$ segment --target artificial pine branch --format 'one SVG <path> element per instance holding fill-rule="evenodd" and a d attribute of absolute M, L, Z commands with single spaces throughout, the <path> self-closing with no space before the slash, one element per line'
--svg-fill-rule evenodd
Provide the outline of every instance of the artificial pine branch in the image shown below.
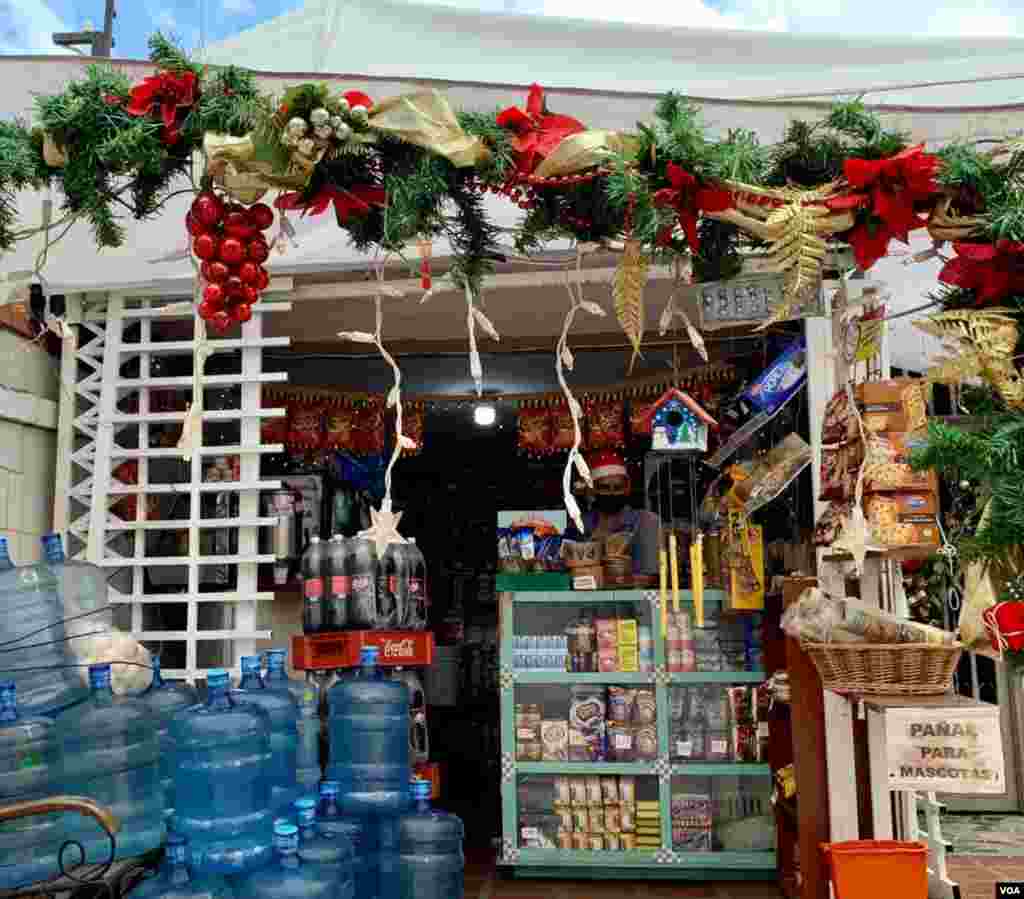
<path fill-rule="evenodd" d="M 483 113 L 468 111 L 460 111 L 457 115 L 457 120 L 466 133 L 482 140 L 491 152 L 491 158 L 485 163 L 477 168 L 477 174 L 484 183 L 491 185 L 503 185 L 514 166 L 513 150 L 509 130 L 497 124 L 498 111 L 491 113 Z"/>
<path fill-rule="evenodd" d="M 17 218 L 17 192 L 30 187 L 40 189 L 48 178 L 38 143 L 24 126 L 16 122 L 0 122 L 0 250 L 8 250 L 13 246 L 15 237 L 13 229 Z"/>

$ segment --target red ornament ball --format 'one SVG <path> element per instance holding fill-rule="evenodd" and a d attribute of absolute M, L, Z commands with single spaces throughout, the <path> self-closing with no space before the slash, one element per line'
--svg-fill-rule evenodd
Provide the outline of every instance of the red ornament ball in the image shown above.
<path fill-rule="evenodd" d="M 231 317 L 225 310 L 221 310 L 214 313 L 209 320 L 210 322 L 218 331 L 223 332 L 231 325 Z"/>
<path fill-rule="evenodd" d="M 214 193 L 205 190 L 197 196 L 191 207 L 191 213 L 199 223 L 209 228 L 216 226 L 222 219 L 224 215 L 224 205 Z"/>
<path fill-rule="evenodd" d="M 262 266 L 258 266 L 258 272 L 259 276 L 256 285 L 257 289 L 261 291 L 266 289 L 268 287 L 270 278 L 268 273 Z"/>
<path fill-rule="evenodd" d="M 215 283 L 208 283 L 203 291 L 204 302 L 216 309 L 222 309 L 225 303 L 226 293 L 225 288 L 221 284 Z"/>
<path fill-rule="evenodd" d="M 243 323 L 249 321 L 252 316 L 252 311 L 251 304 L 247 303 L 241 303 L 234 307 L 232 311 L 232 316 L 236 322 Z"/>
<path fill-rule="evenodd" d="M 212 260 L 218 255 L 218 242 L 216 237 L 208 233 L 204 233 L 195 237 L 193 241 L 193 250 L 196 256 L 202 260 Z M 235 241 L 238 245 L 241 249 L 241 244 Z"/>
<path fill-rule="evenodd" d="M 246 254 L 246 248 L 242 241 L 235 237 L 227 237 L 222 242 L 219 249 L 219 259 L 223 262 L 229 265 L 236 265 L 242 262 Z M 210 257 L 200 257 L 203 258 L 212 258 Z"/>
<path fill-rule="evenodd" d="M 199 221 L 191 211 L 186 214 L 186 227 L 190 235 L 194 237 L 207 232 L 209 229 Z"/>
<path fill-rule="evenodd" d="M 255 236 L 257 230 L 252 227 L 246 214 L 242 212 L 232 211 L 227 214 L 224 219 L 224 230 L 227 235 L 243 240 L 248 240 Z"/>
<path fill-rule="evenodd" d="M 251 261 L 246 261 L 239 266 L 238 275 L 242 282 L 247 285 L 257 285 L 259 280 L 259 266 L 255 263 Z"/>
<path fill-rule="evenodd" d="M 244 286 L 240 278 L 236 274 L 232 274 L 229 278 L 225 285 L 226 296 L 230 300 L 242 297 Z"/>
<path fill-rule="evenodd" d="M 218 313 L 222 311 L 221 307 L 214 306 L 205 300 L 198 305 L 198 312 L 201 318 L 209 322 Z"/>
<path fill-rule="evenodd" d="M 247 246 L 247 255 L 249 259 L 257 263 L 264 263 L 269 257 L 269 247 L 264 240 L 258 238 L 249 242 Z"/>
<path fill-rule="evenodd" d="M 243 303 L 251 305 L 259 301 L 259 291 L 253 286 L 246 283 L 243 287 Z"/>
<path fill-rule="evenodd" d="M 230 275 L 230 269 L 226 264 L 218 260 L 215 260 L 204 264 L 208 271 L 203 271 L 204 276 L 208 282 L 219 284 L 226 282 Z"/>
<path fill-rule="evenodd" d="M 251 225 L 261 231 L 267 230 L 274 223 L 274 213 L 269 205 L 262 203 L 257 203 L 247 209 L 247 215 Z"/>

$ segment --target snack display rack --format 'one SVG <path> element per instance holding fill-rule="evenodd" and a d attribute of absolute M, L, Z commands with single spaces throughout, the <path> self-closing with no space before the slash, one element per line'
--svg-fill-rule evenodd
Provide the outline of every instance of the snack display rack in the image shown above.
<path fill-rule="evenodd" d="M 770 880 L 776 877 L 776 851 L 679 851 L 673 847 L 672 796 L 674 777 L 762 779 L 770 785 L 770 764 L 731 762 L 674 762 L 670 750 L 671 724 L 670 691 L 673 686 L 718 684 L 724 686 L 760 683 L 767 679 L 764 671 L 717 671 L 676 673 L 668 671 L 664 635 L 655 633 L 655 670 L 636 672 L 587 672 L 515 670 L 513 639 L 517 611 L 535 614 L 540 606 L 599 609 L 604 604 L 630 604 L 639 609 L 647 607 L 653 623 L 660 594 L 655 590 L 570 591 L 539 582 L 533 587 L 528 576 L 497 575 L 500 604 L 500 690 L 502 758 L 502 816 L 503 834 L 500 864 L 509 867 L 514 875 L 534 878 L 587 877 L 609 878 Z M 633 762 L 517 761 L 515 706 L 517 688 L 561 684 L 651 685 L 656 693 L 658 754 L 655 760 Z M 657 782 L 661 847 L 613 851 L 555 848 L 526 848 L 520 845 L 519 781 L 526 775 L 631 775 Z M 705 590 L 704 603 L 722 604 L 726 596 L 721 590 Z M 691 609 L 691 592 L 681 591 L 681 601 Z"/>

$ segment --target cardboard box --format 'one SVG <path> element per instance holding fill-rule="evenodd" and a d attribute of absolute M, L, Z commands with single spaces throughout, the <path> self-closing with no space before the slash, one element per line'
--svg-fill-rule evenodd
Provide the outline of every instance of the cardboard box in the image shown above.
<path fill-rule="evenodd" d="M 885 546 L 895 546 L 940 545 L 940 535 L 936 517 L 938 505 L 936 494 L 926 492 L 916 493 L 874 493 L 865 497 L 864 506 L 865 516 L 873 539 Z"/>
<path fill-rule="evenodd" d="M 565 720 L 543 720 L 540 726 L 540 733 L 542 752 L 542 761 L 568 761 L 569 740 L 568 725 Z"/>
<path fill-rule="evenodd" d="M 938 496 L 938 478 L 933 470 L 918 472 L 911 469 L 909 459 L 912 452 L 924 445 L 924 441 L 914 434 L 900 433 L 875 434 L 872 439 L 873 443 L 879 444 L 878 451 L 884 454 L 890 461 L 877 464 L 869 464 L 865 471 L 864 492 L 926 492 Z"/>
<path fill-rule="evenodd" d="M 923 429 L 927 423 L 928 385 L 924 381 L 916 379 L 894 379 L 886 381 L 876 381 L 859 384 L 854 388 L 855 398 L 865 429 L 871 433 L 905 433 Z M 856 416 L 851 416 L 848 425 L 850 439 L 860 436 Z"/>

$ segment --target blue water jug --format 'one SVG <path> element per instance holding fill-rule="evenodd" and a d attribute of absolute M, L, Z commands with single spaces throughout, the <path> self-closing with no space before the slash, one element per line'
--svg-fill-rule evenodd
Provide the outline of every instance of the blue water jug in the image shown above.
<path fill-rule="evenodd" d="M 295 699 L 298 706 L 298 718 L 297 723 L 298 739 L 296 765 L 298 785 L 303 793 L 316 793 L 322 774 L 320 755 L 321 722 L 320 717 L 320 691 L 312 680 L 303 681 L 289 678 L 286 669 L 286 649 L 272 649 L 267 652 L 268 668 L 264 678 L 264 687 L 269 690 L 287 690 Z"/>
<path fill-rule="evenodd" d="M 268 714 L 270 722 L 271 764 L 267 774 L 271 792 L 271 805 L 276 815 L 291 818 L 292 804 L 299 795 L 296 777 L 298 741 L 298 706 L 288 690 L 267 690 L 260 676 L 260 660 L 258 656 L 242 656 L 241 661 L 242 676 L 237 693 L 240 700 L 259 706 Z"/>
<path fill-rule="evenodd" d="M 153 675 L 151 685 L 140 698 L 150 709 L 160 723 L 159 731 L 161 752 L 160 765 L 161 786 L 164 792 L 164 803 L 165 813 L 174 809 L 173 771 L 174 767 L 174 746 L 169 733 L 169 721 L 172 715 L 183 709 L 196 704 L 197 695 L 194 689 L 185 682 L 169 682 L 162 678 L 160 660 L 159 656 L 152 656 Z"/>
<path fill-rule="evenodd" d="M 164 860 L 158 875 L 136 886 L 130 893 L 132 899 L 234 899 L 235 894 L 225 879 L 217 875 L 196 875 L 191 869 L 191 856 L 186 838 L 178 834 L 170 833 L 167 839 Z"/>
<path fill-rule="evenodd" d="M 21 714 L 29 717 L 52 716 L 77 703 L 84 701 L 89 691 L 82 686 L 77 670 L 68 666 L 74 661 L 69 656 L 64 623 L 65 614 L 60 595 L 59 568 L 46 562 L 15 568 L 9 554 L 6 538 L 0 538 L 0 641 L 5 649 L 0 665 L 0 676 L 14 681 L 17 686 Z M 64 557 L 58 539 L 43 538 L 44 554 L 59 560 Z"/>
<path fill-rule="evenodd" d="M 400 888 L 399 847 L 399 815 L 374 815 L 372 820 L 376 835 L 375 857 L 374 859 L 377 871 L 377 891 L 378 899 L 398 899 Z M 407 800 L 405 806 L 411 805 Z"/>
<path fill-rule="evenodd" d="M 90 695 L 85 701 L 59 714 L 56 721 L 60 744 L 62 789 L 66 794 L 90 797 L 110 810 L 121 821 L 121 829 L 117 835 L 117 858 L 136 856 L 160 846 L 164 841 L 163 797 L 159 777 L 160 744 L 158 735 L 159 723 L 146 705 L 136 698 L 115 696 L 111 687 L 111 671 L 109 663 L 89 666 Z M 82 844 L 87 862 L 103 861 L 109 854 L 109 838 L 90 820 L 71 813 L 64 818 L 65 833 Z"/>
<path fill-rule="evenodd" d="M 329 873 L 315 867 L 304 864 L 299 855 L 298 829 L 295 825 L 280 821 L 274 824 L 273 836 L 275 859 L 270 865 L 249 875 L 237 885 L 236 892 L 247 899 L 336 899 L 336 885 Z"/>
<path fill-rule="evenodd" d="M 312 867 L 318 867 L 335 881 L 336 888 L 335 899 L 355 899 L 356 893 L 355 889 L 353 860 L 354 852 L 351 843 L 338 836 L 329 837 L 321 834 L 317 826 L 317 799 L 311 796 L 298 799 L 295 803 L 295 816 L 300 838 L 298 854 L 302 862 Z"/>
<path fill-rule="evenodd" d="M 360 678 L 337 682 L 329 692 L 330 761 L 326 779 L 339 782 L 341 809 L 350 814 L 397 814 L 406 808 L 410 775 L 409 718 L 409 696 L 404 683 L 384 679 L 377 667 L 378 651 L 377 647 L 364 647 L 361 652 Z"/>
<path fill-rule="evenodd" d="M 430 804 L 431 784 L 423 780 L 414 780 L 411 787 L 414 804 L 413 810 L 399 818 L 399 892 L 394 899 L 464 899 L 464 860 L 463 849 L 464 829 L 462 821 L 454 815 L 432 809 Z"/>
<path fill-rule="evenodd" d="M 11 681 L 0 682 L 0 805 L 62 794 L 59 782 L 59 746 L 55 722 L 48 718 L 20 717 L 18 710 L 15 684 Z M 58 854 L 63 841 L 60 813 L 14 819 L 0 824 L 0 889 L 6 890 L 48 879 L 58 871 Z"/>
<path fill-rule="evenodd" d="M 343 815 L 338 802 L 340 789 L 338 783 L 333 781 L 322 781 L 319 788 L 320 800 L 317 815 L 317 830 L 325 837 L 338 840 L 352 847 L 355 890 L 358 899 L 377 899 L 377 875 L 374 859 L 374 843 L 369 828 L 369 819 Z"/>
<path fill-rule="evenodd" d="M 266 863 L 273 857 L 270 837 L 273 818 L 267 774 L 271 761 L 269 716 L 261 707 L 241 701 L 245 694 L 231 692 L 228 672 L 218 668 L 207 673 L 207 698 L 204 704 L 190 707 L 173 714 L 169 724 L 169 735 L 174 744 L 174 774 L 175 810 L 170 822 L 173 830 L 189 839 L 193 872 L 232 874 L 246 873 Z"/>

